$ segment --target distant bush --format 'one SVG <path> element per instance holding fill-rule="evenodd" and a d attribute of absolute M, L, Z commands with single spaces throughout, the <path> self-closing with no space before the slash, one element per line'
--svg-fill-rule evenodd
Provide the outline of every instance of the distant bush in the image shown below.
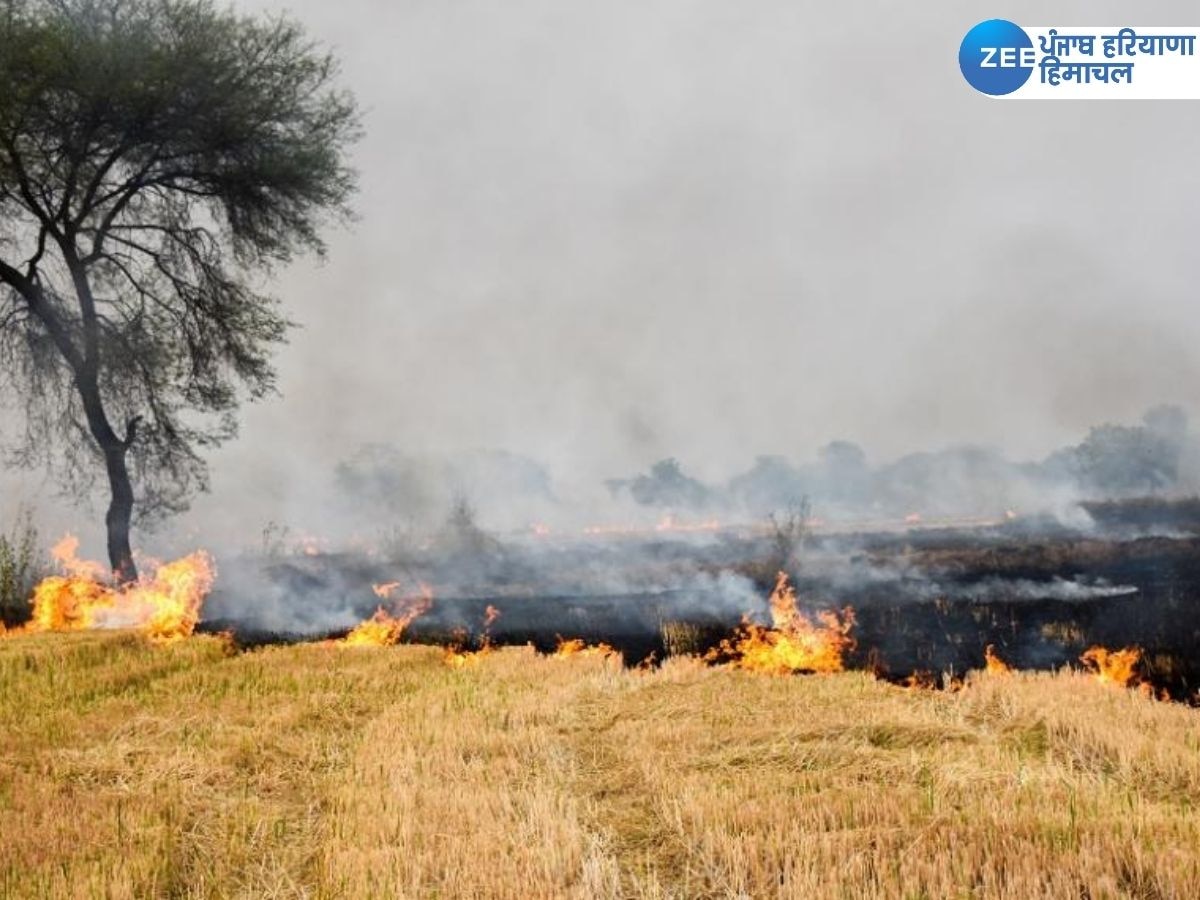
<path fill-rule="evenodd" d="M 43 560 L 38 548 L 38 532 L 32 521 L 32 515 L 24 509 L 18 515 L 9 533 L 0 535 L 0 622 L 8 626 L 20 624 L 27 620 L 30 614 L 30 599 L 33 588 L 42 575 Z"/>
<path fill-rule="evenodd" d="M 466 495 L 458 495 L 453 499 L 446 523 L 438 539 L 439 550 L 451 556 L 458 557 L 479 557 L 498 551 L 500 543 L 477 524 L 477 510 Z"/>
<path fill-rule="evenodd" d="M 605 482 L 611 494 L 618 497 L 622 491 L 627 490 L 632 498 L 641 505 L 690 509 L 703 507 L 713 497 L 710 489 L 701 482 L 685 474 L 678 460 L 670 458 L 656 462 L 652 467 L 649 475 L 642 474 L 630 479 L 610 479 Z"/>

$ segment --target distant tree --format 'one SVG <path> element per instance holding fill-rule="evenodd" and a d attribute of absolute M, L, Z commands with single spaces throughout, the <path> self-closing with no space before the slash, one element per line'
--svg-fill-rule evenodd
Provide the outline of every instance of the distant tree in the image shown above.
<path fill-rule="evenodd" d="M 822 463 L 834 471 L 842 472 L 859 473 L 867 468 L 866 454 L 860 446 L 852 442 L 841 440 L 835 440 L 822 447 L 819 452 L 819 457 Z"/>
<path fill-rule="evenodd" d="M 1087 437 L 1077 449 L 1078 468 L 1085 486 L 1104 495 L 1122 495 L 1160 490 L 1172 484 L 1176 476 L 1179 448 L 1147 428 L 1112 425 L 1102 425 L 1091 429 Z"/>
<path fill-rule="evenodd" d="M 810 527 L 811 507 L 809 500 L 805 497 L 781 510 L 772 511 L 767 518 L 770 534 L 772 567 L 777 571 L 788 571 L 795 574 L 800 564 L 800 555 Z"/>
<path fill-rule="evenodd" d="M 669 458 L 657 462 L 652 465 L 649 475 L 639 475 L 627 483 L 632 497 L 640 504 L 652 506 L 697 508 L 704 505 L 710 498 L 709 489 L 702 483 L 684 473 L 678 460 Z"/>
<path fill-rule="evenodd" d="M 860 503 L 865 501 L 870 491 L 871 474 L 865 453 L 859 445 L 845 440 L 834 440 L 820 449 L 819 454 L 822 489 L 827 499 L 836 503 Z"/>
<path fill-rule="evenodd" d="M 801 473 L 783 457 L 770 455 L 759 455 L 749 470 L 732 478 L 729 483 L 729 494 L 750 511 L 761 514 L 781 507 L 789 507 L 807 502 L 808 487 Z"/>
<path fill-rule="evenodd" d="M 1094 427 L 1080 444 L 1057 451 L 1042 464 L 1041 470 L 1051 477 L 1070 478 L 1086 491 L 1095 495 L 1108 497 L 1150 493 L 1171 487 L 1178 479 L 1180 459 L 1187 441 L 1187 417 L 1180 408 L 1172 406 L 1158 406 L 1145 413 L 1141 426 L 1129 426 L 1106 424 Z"/>
<path fill-rule="evenodd" d="M 288 323 L 275 301 L 257 289 L 263 274 L 302 251 L 324 252 L 318 232 L 325 219 L 346 216 L 353 182 L 345 151 L 359 131 L 353 98 L 333 88 L 336 63 L 288 19 L 252 20 L 201 0 L 0 0 L 0 371 L 23 407 L 25 426 L 18 459 L 62 463 L 76 491 L 87 489 L 103 464 L 111 497 L 106 516 L 109 559 L 120 579 L 136 577 L 128 533 L 136 504 L 140 516 L 182 510 L 193 491 L 208 486 L 200 451 L 232 436 L 239 396 L 260 397 L 274 389 L 270 350 L 284 338 Z"/>
<path fill-rule="evenodd" d="M 498 548 L 499 544 L 478 525 L 478 515 L 475 507 L 466 495 L 459 494 L 452 501 L 442 536 L 442 549 L 452 557 L 463 558 L 476 558 Z"/>

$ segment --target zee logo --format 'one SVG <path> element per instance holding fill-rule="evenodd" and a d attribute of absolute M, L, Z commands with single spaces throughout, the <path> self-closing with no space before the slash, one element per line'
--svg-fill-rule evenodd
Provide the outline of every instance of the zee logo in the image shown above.
<path fill-rule="evenodd" d="M 1022 48 L 1004 47 L 1000 48 L 992 47 L 982 47 L 983 58 L 979 68 L 1015 68 L 1022 67 L 1031 68 L 1037 64 L 1037 55 L 1032 47 Z"/>
<path fill-rule="evenodd" d="M 964 37 L 959 52 L 959 63 L 963 76 L 972 87 L 985 94 L 999 96 L 1012 93 L 1025 84 L 1037 63 L 1037 55 L 1030 38 L 1019 26 L 1007 20 L 993 19 L 976 24 Z"/>

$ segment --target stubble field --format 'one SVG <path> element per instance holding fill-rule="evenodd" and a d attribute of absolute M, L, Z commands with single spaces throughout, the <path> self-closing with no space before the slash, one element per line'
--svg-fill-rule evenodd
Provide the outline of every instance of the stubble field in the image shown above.
<path fill-rule="evenodd" d="M 629 671 L 598 657 L 551 658 L 518 648 L 498 650 L 453 669 L 433 647 L 358 648 L 313 644 L 235 652 L 220 638 L 198 637 L 163 647 L 126 633 L 20 635 L 0 642 L 0 897 L 980 897 L 1195 898 L 1200 888 L 1200 712 L 1099 683 L 1083 673 L 976 675 L 960 693 L 905 690 L 860 673 L 773 678 L 674 658 L 655 672 Z"/>

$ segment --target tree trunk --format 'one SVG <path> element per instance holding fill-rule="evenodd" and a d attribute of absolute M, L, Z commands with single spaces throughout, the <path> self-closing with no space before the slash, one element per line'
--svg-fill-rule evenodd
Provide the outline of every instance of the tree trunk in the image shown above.
<path fill-rule="evenodd" d="M 100 355 L 95 301 L 87 275 L 73 247 L 64 247 L 64 253 L 71 271 L 79 300 L 83 323 L 83 354 L 75 366 L 75 381 L 91 433 L 104 455 L 111 496 L 106 518 L 108 556 L 114 577 L 121 585 L 136 581 L 138 575 L 130 544 L 130 533 L 134 496 L 127 463 L 127 454 L 135 438 L 138 416 L 131 420 L 123 439 L 116 434 L 110 422 L 99 386 Z"/>
<path fill-rule="evenodd" d="M 43 221 L 43 240 L 48 232 L 58 241 L 71 274 L 79 301 L 83 328 L 82 347 L 76 345 L 67 327 L 43 294 L 40 283 L 0 260 L 0 282 L 12 286 L 26 301 L 30 310 L 43 324 L 74 374 L 74 380 L 91 433 L 104 455 L 112 500 L 106 513 L 107 547 L 113 574 L 119 583 L 126 584 L 136 580 L 138 575 L 130 544 L 130 533 L 134 496 L 127 463 L 127 454 L 135 439 L 140 415 L 130 418 L 123 440 L 110 425 L 99 386 L 100 352 L 98 319 L 95 301 L 85 268 L 73 243 L 75 234 L 60 235 L 48 222 Z"/>
<path fill-rule="evenodd" d="M 110 425 L 96 381 L 94 371 L 86 371 L 82 377 L 77 377 L 76 382 L 90 430 L 104 456 L 111 495 L 111 501 L 106 515 L 107 547 L 113 574 L 118 582 L 124 584 L 134 581 L 138 576 L 130 544 L 130 533 L 134 496 L 127 463 L 127 455 L 136 431 L 136 419 L 131 421 L 125 439 L 119 438 Z"/>
<path fill-rule="evenodd" d="M 130 544 L 130 529 L 134 500 L 126 459 L 127 449 L 124 445 L 105 449 L 106 466 L 111 492 L 111 501 L 106 515 L 107 543 L 108 554 L 114 576 L 121 583 L 128 583 L 137 579 L 138 575 Z"/>

